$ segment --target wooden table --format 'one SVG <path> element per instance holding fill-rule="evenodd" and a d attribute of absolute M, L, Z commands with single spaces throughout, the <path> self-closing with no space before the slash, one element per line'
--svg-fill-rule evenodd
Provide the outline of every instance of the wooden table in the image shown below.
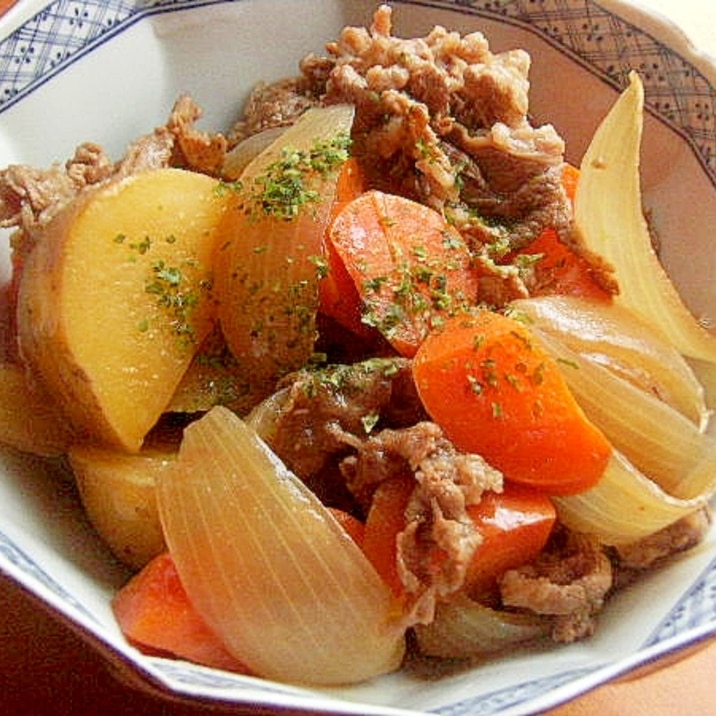
<path fill-rule="evenodd" d="M 117 680 L 94 650 L 68 628 L 46 613 L 30 598 L 0 576 L 0 712 L 20 716 L 45 716 L 105 714 L 109 716 L 198 716 L 217 711 L 207 706 L 169 704 L 164 700 L 139 692 Z M 716 639 L 703 643 L 599 688 L 550 712 L 550 716 L 670 716 L 677 714 L 716 715 Z M 704 22 L 703 12 L 713 15 L 715 10 L 701 0 L 635 0 L 659 10 L 669 10 L 692 35 L 704 42 L 704 33 L 711 33 L 716 55 L 716 36 L 713 23 Z M 0 13 L 15 3 L 8 0 L 0 0 Z M 250 709 L 239 713 L 260 713 L 255 709 Z"/>

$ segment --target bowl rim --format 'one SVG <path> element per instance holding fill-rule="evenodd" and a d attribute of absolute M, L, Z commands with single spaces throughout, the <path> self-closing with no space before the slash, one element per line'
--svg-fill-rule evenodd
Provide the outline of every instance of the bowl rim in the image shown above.
<path fill-rule="evenodd" d="M 122 679 L 160 694 L 194 699 L 191 690 L 179 691 L 167 675 L 180 667 L 149 659 L 141 672 L 130 651 L 122 653 L 88 622 L 79 618 L 77 610 L 54 596 L 42 579 L 5 559 L 5 553 L 0 548 L 0 569 L 87 639 L 111 662 Z M 649 42 L 677 48 L 675 54 L 693 69 L 693 80 L 709 88 L 705 94 L 716 107 L 716 62 L 694 46 L 680 28 L 669 20 L 624 0 L 573 0 L 600 9 L 617 18 L 620 27 L 643 33 Z M 101 44 L 145 18 L 160 13 L 227 3 L 232 0 L 156 0 L 152 2 L 120 3 L 129 10 L 123 20 L 87 38 L 76 53 L 28 77 L 27 83 L 8 98 L 2 87 L 4 72 L 0 59 L 0 122 L 5 111 Z M 594 687 L 605 679 L 624 674 L 659 656 L 716 633 L 716 615 L 712 620 L 685 631 L 655 641 L 633 656 L 579 677 L 579 693 Z M 647 109 L 688 143 L 711 182 L 716 188 L 716 135 L 703 139 L 695 127 L 683 128 L 663 107 L 663 89 L 647 81 L 645 87 Z M 3 51 L 9 42 L 22 43 L 47 9 L 64 7 L 67 3 L 62 0 L 50 2 L 28 0 L 15 6 L 19 12 L 8 14 L 0 23 L 0 58 L 10 54 Z M 488 8 L 496 4 L 485 0 L 470 3 L 440 0 L 396 0 L 395 5 L 444 8 L 478 17 L 496 19 L 497 12 Z M 528 24 L 527 18 L 501 18 L 535 34 L 585 67 L 587 61 L 574 48 L 564 44 L 563 40 Z M 588 69 L 612 89 L 619 90 L 626 84 L 627 67 L 621 65 L 610 70 L 589 65 Z M 556 705 L 575 695 L 573 686 L 553 689 L 543 707 Z M 373 709 L 361 704 L 361 713 L 416 713 L 393 709 Z M 291 696 L 290 704 L 296 706 L 299 695 Z M 640 18 L 646 21 L 638 26 L 635 22 Z M 716 571 L 716 559 L 709 568 Z M 307 696 L 307 707 L 314 704 Z M 0 544 L 4 535 L 0 529 Z"/>

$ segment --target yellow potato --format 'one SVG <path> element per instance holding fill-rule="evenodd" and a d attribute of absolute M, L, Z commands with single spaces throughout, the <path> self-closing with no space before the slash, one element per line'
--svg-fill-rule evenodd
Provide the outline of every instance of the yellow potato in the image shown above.
<path fill-rule="evenodd" d="M 131 452 L 139 450 L 146 434 L 164 411 L 201 341 L 211 328 L 213 311 L 210 289 L 212 258 L 225 205 L 214 179 L 179 169 L 160 169 L 117 180 L 81 195 L 47 224 L 28 258 L 21 277 L 18 301 L 19 338 L 22 355 L 56 399 L 77 430 L 89 441 Z"/>
<path fill-rule="evenodd" d="M 176 454 L 149 449 L 137 454 L 120 453 L 112 450 L 85 446 L 77 446 L 70 449 L 68 457 L 76 479 L 82 503 L 92 525 L 114 554 L 123 562 L 131 567 L 139 569 L 153 557 L 166 549 L 155 498 L 155 485 L 158 475 L 172 466 Z"/>
<path fill-rule="evenodd" d="M 57 457 L 64 454 L 74 438 L 72 431 L 65 418 L 52 398 L 39 386 L 29 380 L 25 370 L 21 365 L 10 363 L 0 363 L 0 442 L 21 451 L 47 457 Z"/>

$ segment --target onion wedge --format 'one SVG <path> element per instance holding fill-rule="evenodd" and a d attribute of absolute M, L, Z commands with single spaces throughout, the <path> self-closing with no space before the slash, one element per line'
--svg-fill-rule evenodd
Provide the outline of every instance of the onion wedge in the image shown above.
<path fill-rule="evenodd" d="M 553 498 L 561 522 L 573 530 L 594 535 L 606 545 L 628 544 L 660 530 L 706 505 L 716 489 L 716 440 L 670 406 L 613 373 L 603 366 L 579 355 L 554 336 L 533 325 L 531 329 L 535 337 L 562 367 L 562 374 L 585 415 L 602 430 L 615 449 L 598 484 L 586 491 L 573 496 Z"/>
<path fill-rule="evenodd" d="M 216 407 L 186 429 L 175 469 L 158 480 L 158 504 L 168 546 L 186 590 L 195 607 L 233 655 L 260 676 L 286 682 L 321 685 L 359 682 L 400 667 L 404 649 L 404 631 L 390 591 L 362 552 L 319 500 L 286 468 L 247 425 L 226 408 Z"/>
<path fill-rule="evenodd" d="M 276 141 L 286 130 L 284 126 L 270 128 L 256 134 L 251 135 L 236 145 L 225 157 L 221 170 L 221 176 L 225 179 L 231 181 L 239 179 L 242 173 L 249 163 L 272 143 Z"/>
<path fill-rule="evenodd" d="M 502 651 L 549 635 L 550 629 L 549 621 L 536 615 L 499 611 L 483 605 L 463 595 L 457 595 L 448 602 L 438 604 L 434 621 L 427 625 L 416 625 L 414 629 L 419 650 L 424 655 L 445 658 L 472 659 Z"/>
<path fill-rule="evenodd" d="M 569 388 L 587 417 L 600 428 L 615 448 L 623 453 L 634 466 L 668 492 L 679 497 L 688 498 L 711 488 L 712 478 L 705 475 L 705 484 L 691 486 L 688 493 L 684 492 L 683 480 L 716 445 L 716 441 L 683 415 L 655 397 L 570 349 L 553 336 L 532 325 L 532 331 L 546 350 L 557 360 Z"/>
<path fill-rule="evenodd" d="M 329 222 L 341 167 L 347 158 L 354 108 L 346 104 L 310 109 L 247 165 L 236 183 L 222 185 L 231 195 L 222 230 L 230 239 L 217 250 L 215 257 L 215 291 L 221 328 L 241 374 L 248 379 L 246 403 L 248 409 L 272 392 L 278 379 L 310 361 L 314 352 L 320 281 L 327 267 L 324 249 L 324 236 Z"/>
<path fill-rule="evenodd" d="M 658 330 L 662 332 L 684 356 L 716 364 L 716 336 L 708 332 L 689 311 L 662 266 L 654 249 L 642 209 L 639 167 L 643 117 L 644 92 L 641 81 L 636 73 L 632 71 L 629 84 L 598 128 L 582 160 L 580 177 L 575 199 L 575 221 L 585 247 L 606 260 L 614 269 L 620 291 L 615 300 L 641 315 Z"/>
<path fill-rule="evenodd" d="M 560 521 L 574 531 L 593 535 L 607 545 L 627 544 L 650 535 L 705 506 L 713 490 L 705 490 L 692 499 L 681 499 L 671 496 L 637 470 L 621 455 L 615 451 L 600 481 L 591 489 L 581 494 L 554 499 Z M 716 449 L 711 449 L 689 475 L 685 477 L 686 483 L 703 483 L 709 475 L 712 482 L 716 471 Z"/>
<path fill-rule="evenodd" d="M 615 302 L 600 300 L 592 300 L 568 296 L 542 296 L 514 301 L 512 307 L 518 317 L 525 317 L 530 326 L 551 336 L 591 363 L 602 366 L 618 377 L 669 405 L 702 429 L 706 427 L 710 414 L 705 401 L 703 388 L 689 364 L 674 346 L 633 311 Z"/>

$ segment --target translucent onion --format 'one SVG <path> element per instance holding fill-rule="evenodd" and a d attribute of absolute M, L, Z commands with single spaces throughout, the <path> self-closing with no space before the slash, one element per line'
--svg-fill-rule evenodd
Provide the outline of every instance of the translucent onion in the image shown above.
<path fill-rule="evenodd" d="M 513 305 L 516 311 L 527 318 L 530 324 L 549 334 L 590 362 L 603 366 L 611 372 L 645 392 L 658 398 L 678 411 L 702 429 L 706 426 L 709 416 L 704 397 L 704 390 L 688 363 L 674 346 L 631 310 L 617 303 L 566 296 L 545 296 L 515 301 Z"/>
<path fill-rule="evenodd" d="M 603 476 L 596 486 L 583 493 L 567 497 L 554 498 L 560 521 L 568 527 L 576 531 L 594 535 L 604 543 L 613 545 L 626 544 L 648 536 L 701 508 L 707 503 L 711 491 L 704 491 L 692 499 L 681 499 L 671 496 L 637 470 L 619 453 L 615 451 Z M 711 449 L 685 478 L 686 482 L 704 483 L 706 475 L 716 475 L 716 449 Z"/>
<path fill-rule="evenodd" d="M 175 471 L 161 477 L 158 484 L 158 502 L 167 543 L 190 599 L 230 652 L 259 675 L 280 681 L 321 685 L 358 682 L 398 668 L 404 652 L 404 629 L 392 620 L 396 613 L 392 595 L 366 557 L 318 499 L 286 468 L 245 423 L 224 407 L 215 407 L 186 430 Z"/>
<path fill-rule="evenodd" d="M 684 491 L 683 480 L 716 445 L 716 441 L 684 416 L 660 400 L 629 383 L 602 366 L 584 358 L 570 349 L 558 339 L 541 331 L 539 327 L 532 325 L 532 331 L 551 355 L 557 359 L 564 377 L 577 401 L 589 419 L 602 430 L 611 443 L 628 458 L 630 462 L 665 490 L 679 497 L 691 498 L 704 491 L 711 489 L 712 477 L 705 476 L 703 485 L 691 484 L 688 493 Z"/>
<path fill-rule="evenodd" d="M 616 300 L 641 315 L 658 330 L 662 331 L 683 355 L 711 363 L 716 363 L 716 338 L 699 323 L 686 307 L 655 253 L 642 208 L 639 169 L 643 116 L 644 90 L 638 75 L 632 71 L 629 84 L 597 130 L 583 159 L 575 203 L 575 219 L 586 247 L 602 257 L 614 267 L 620 290 Z"/>
<path fill-rule="evenodd" d="M 279 377 L 306 364 L 313 355 L 316 336 L 316 317 L 319 299 L 318 285 L 326 269 L 323 240 L 330 216 L 342 162 L 348 157 L 346 148 L 355 109 L 346 104 L 308 110 L 301 118 L 248 164 L 235 185 L 225 188 L 232 193 L 222 233 L 232 238 L 216 252 L 214 282 L 221 328 L 241 374 L 249 380 L 246 390 L 255 403 L 272 392 Z"/>
<path fill-rule="evenodd" d="M 278 422 L 290 398 L 290 389 L 286 387 L 279 390 L 273 393 L 262 401 L 252 409 L 245 419 L 246 423 L 257 432 L 261 439 L 270 444 L 276 435 Z"/>
<path fill-rule="evenodd" d="M 697 359 L 687 358 L 689 364 L 703 387 L 705 395 L 705 403 L 712 411 L 716 406 L 716 363 L 713 363 Z"/>
<path fill-rule="evenodd" d="M 547 636 L 550 630 L 549 621 L 532 614 L 521 614 L 495 610 L 474 601 L 463 595 L 458 595 L 447 602 L 438 604 L 434 621 L 427 625 L 416 625 L 414 628 L 419 650 L 424 655 L 445 658 L 472 659 L 502 651 L 515 646 Z"/>
<path fill-rule="evenodd" d="M 236 145 L 225 157 L 221 171 L 222 177 L 227 180 L 237 180 L 250 162 L 286 131 L 286 126 L 281 127 L 273 127 L 248 137 Z"/>

